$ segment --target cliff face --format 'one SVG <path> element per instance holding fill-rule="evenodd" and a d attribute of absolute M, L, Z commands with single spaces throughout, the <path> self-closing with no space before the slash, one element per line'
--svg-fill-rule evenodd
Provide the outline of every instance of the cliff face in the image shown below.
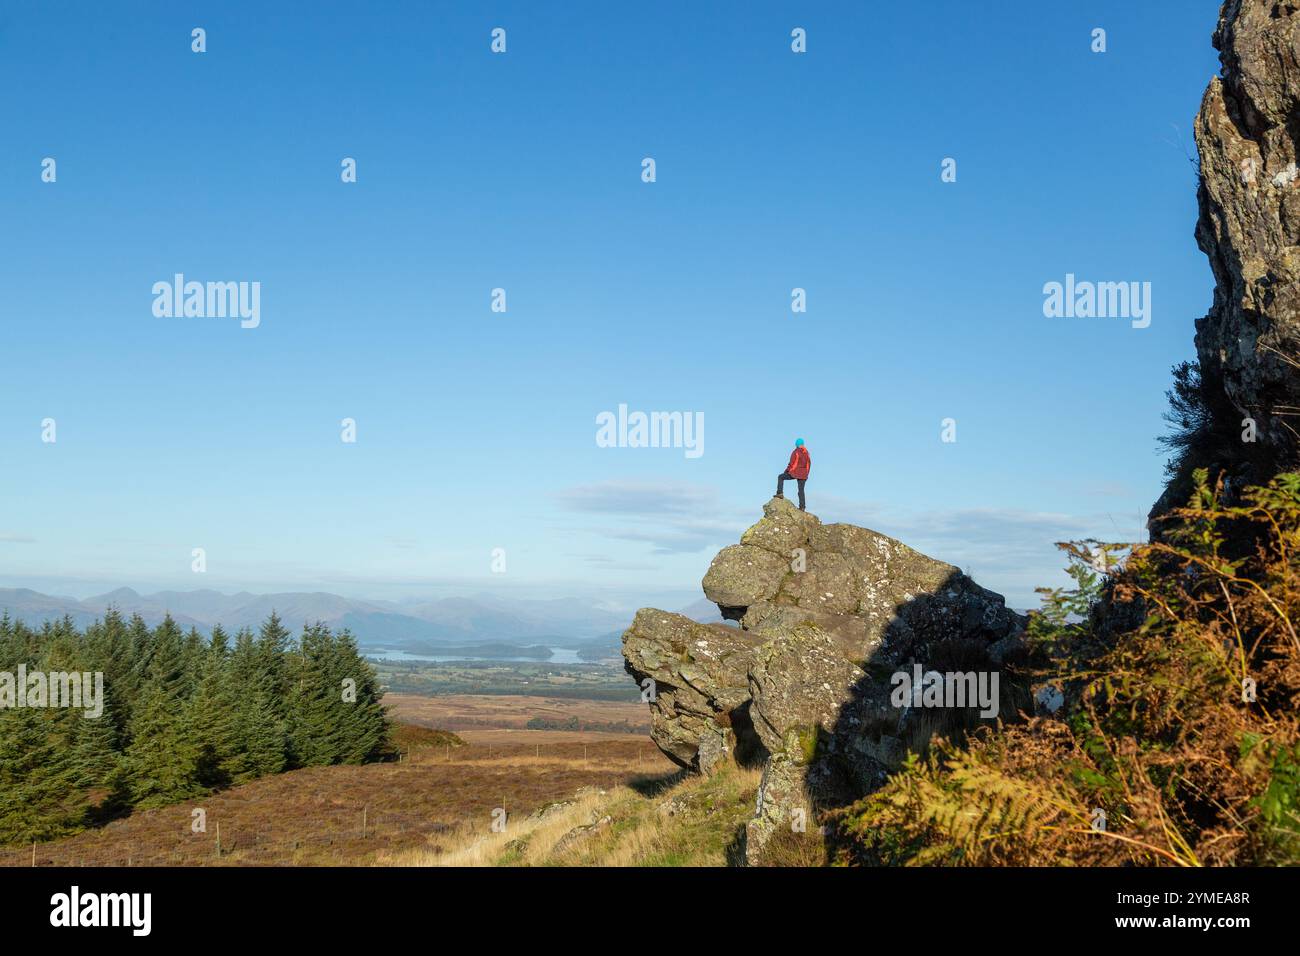
<path fill-rule="evenodd" d="M 1207 465 L 1236 485 L 1266 480 L 1273 472 L 1300 464 L 1300 233 L 1300 173 L 1297 168 L 1300 117 L 1300 3 L 1295 0 L 1229 0 L 1223 4 L 1213 41 L 1220 54 L 1222 75 L 1211 80 L 1196 118 L 1195 135 L 1199 158 L 1197 243 L 1209 260 L 1217 284 L 1209 313 L 1197 322 L 1195 339 L 1204 402 L 1215 420 L 1213 448 L 1195 449 L 1188 466 Z M 1257 440 L 1243 439 L 1246 417 L 1256 422 Z M 1184 502 L 1162 500 L 1156 513 Z"/>
<path fill-rule="evenodd" d="M 926 715 L 891 701 L 892 676 L 920 664 L 926 670 L 996 671 L 1007 656 L 1018 652 L 1025 619 L 1006 608 L 1002 597 L 977 585 L 961 571 L 870 530 L 846 524 L 825 525 L 782 499 L 769 500 L 763 518 L 714 558 L 702 582 L 706 596 L 740 626 L 703 625 L 669 612 L 643 608 L 623 637 L 625 668 L 642 686 L 651 708 L 652 736 L 663 751 L 682 766 L 708 773 L 726 761 L 765 766 L 756 815 L 749 825 L 747 853 L 753 857 L 778 829 L 804 827 L 813 831 L 816 811 L 848 802 L 878 785 L 912 745 L 947 721 L 972 722 L 972 708 Z"/>

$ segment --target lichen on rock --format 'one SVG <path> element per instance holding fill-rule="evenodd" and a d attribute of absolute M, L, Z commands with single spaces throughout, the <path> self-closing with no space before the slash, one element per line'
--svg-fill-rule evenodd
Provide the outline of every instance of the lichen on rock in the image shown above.
<path fill-rule="evenodd" d="M 643 608 L 623 637 L 625 668 L 648 692 L 653 740 L 669 756 L 684 767 L 708 773 L 727 761 L 764 763 L 764 782 L 747 838 L 747 854 L 757 854 L 776 826 L 788 823 L 796 803 L 811 810 L 840 805 L 879 784 L 915 741 L 905 711 L 890 704 L 890 674 L 913 664 L 942 665 L 946 655 L 994 669 L 1019 647 L 1025 619 L 1006 608 L 1004 598 L 979 586 L 960 570 L 872 530 L 847 524 L 827 524 L 775 497 L 764 506 L 764 517 L 713 559 L 701 584 L 707 597 L 740 626 L 700 624 L 673 613 Z"/>
<path fill-rule="evenodd" d="M 1208 259 L 1216 282 L 1211 307 L 1196 323 L 1196 403 L 1204 408 L 1207 420 L 1198 432 L 1171 441 L 1188 449 L 1151 516 L 1157 517 L 1186 502 L 1190 471 L 1203 466 L 1227 481 L 1229 493 L 1300 465 L 1300 241 L 1300 176 L 1300 5 L 1293 0 L 1228 0 L 1222 7 L 1212 43 L 1220 53 L 1222 74 L 1209 82 L 1193 127 L 1199 166 L 1197 243 Z M 1181 430 L 1190 423 L 1174 421 Z"/>

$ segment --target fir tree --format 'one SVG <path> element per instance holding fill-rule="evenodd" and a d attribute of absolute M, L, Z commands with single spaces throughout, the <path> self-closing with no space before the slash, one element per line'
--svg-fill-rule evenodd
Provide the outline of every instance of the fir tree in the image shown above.
<path fill-rule="evenodd" d="M 51 736 L 47 710 L 29 707 L 0 708 L 0 844 L 51 839 L 62 835 L 71 829 L 70 794 L 71 775 L 65 754 Z"/>
<path fill-rule="evenodd" d="M 151 636 L 149 660 L 144 681 L 130 723 L 131 742 L 126 751 L 126 768 L 133 800 L 141 806 L 161 805 L 194 795 L 203 789 L 197 780 L 198 748 L 183 724 L 183 693 L 185 685 L 180 631 L 168 615 Z"/>
<path fill-rule="evenodd" d="M 52 838 L 117 816 L 134 806 L 163 805 L 294 766 L 360 762 L 382 758 L 387 732 L 377 679 L 347 631 L 334 636 L 323 623 L 306 627 L 296 647 L 275 613 L 254 633 L 242 628 L 231 647 L 226 633 L 218 626 L 206 644 L 193 628 L 186 636 L 169 616 L 151 631 L 138 614 L 126 622 L 114 608 L 82 634 L 67 617 L 34 630 L 0 612 L 0 656 L 13 670 L 22 662 L 32 671 L 103 674 L 102 713 L 86 718 L 84 707 L 0 708 L 0 843 Z"/>
<path fill-rule="evenodd" d="M 273 697 L 272 687 L 279 687 L 279 682 L 267 674 L 267 644 L 255 641 L 248 629 L 242 629 L 237 635 L 229 666 L 231 683 L 229 691 L 232 709 L 236 747 L 228 766 L 233 781 L 237 783 L 265 774 L 278 772 L 286 766 L 286 730 L 281 713 L 284 705 Z M 274 632 L 279 620 L 273 615 L 271 619 L 272 644 L 278 644 L 280 639 Z"/>
<path fill-rule="evenodd" d="M 187 707 L 186 724 L 188 732 L 198 747 L 196 762 L 196 780 L 205 787 L 218 788 L 228 785 L 235 775 L 232 763 L 239 748 L 236 719 L 237 708 L 231 684 L 226 635 L 219 625 L 214 628 L 211 640 L 203 652 L 198 683 Z"/>
<path fill-rule="evenodd" d="M 363 658 L 351 633 L 344 629 L 337 637 L 334 650 L 341 677 L 355 680 L 355 702 L 346 706 L 342 748 L 339 754 L 339 761 L 345 763 L 361 763 L 379 759 L 387 748 L 389 726 L 385 709 L 381 704 L 382 691 L 374 668 Z"/>

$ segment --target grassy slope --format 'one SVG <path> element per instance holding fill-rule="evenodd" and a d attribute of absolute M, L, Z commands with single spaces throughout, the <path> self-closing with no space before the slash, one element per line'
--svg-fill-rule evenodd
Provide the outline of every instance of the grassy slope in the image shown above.
<path fill-rule="evenodd" d="M 730 768 L 710 778 L 677 774 L 657 781 L 641 781 L 604 790 L 586 790 L 575 797 L 543 808 L 541 812 L 509 820 L 503 833 L 466 830 L 440 850 L 407 851 L 382 858 L 379 862 L 402 866 L 521 866 L 733 866 L 738 860 L 740 835 L 753 812 L 760 772 Z"/>
<path fill-rule="evenodd" d="M 587 742 L 495 745 L 447 746 L 420 730 L 399 732 L 405 746 L 413 746 L 401 763 L 309 768 L 267 778 L 189 802 L 136 813 L 98 829 L 36 846 L 36 865 L 367 865 L 410 851 L 431 852 L 462 843 L 468 834 L 489 831 L 493 809 L 502 806 L 519 819 L 548 802 L 569 799 L 582 787 L 613 789 L 632 784 L 645 788 L 674 774 L 675 768 L 647 739 L 621 736 Z M 0 865 L 31 866 L 31 846 L 0 851 Z M 207 810 L 207 832 L 192 832 L 193 809 Z M 216 828 L 220 823 L 222 855 L 216 856 Z"/>

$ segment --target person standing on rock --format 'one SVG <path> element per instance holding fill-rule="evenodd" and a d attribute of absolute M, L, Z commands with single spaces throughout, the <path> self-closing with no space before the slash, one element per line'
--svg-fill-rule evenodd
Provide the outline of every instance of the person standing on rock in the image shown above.
<path fill-rule="evenodd" d="M 810 472 L 811 464 L 810 456 L 802 438 L 797 438 L 786 469 L 778 477 L 775 497 L 784 499 L 783 484 L 785 480 L 790 479 L 797 480 L 799 504 L 799 510 L 806 510 L 805 503 L 805 484 Z"/>

